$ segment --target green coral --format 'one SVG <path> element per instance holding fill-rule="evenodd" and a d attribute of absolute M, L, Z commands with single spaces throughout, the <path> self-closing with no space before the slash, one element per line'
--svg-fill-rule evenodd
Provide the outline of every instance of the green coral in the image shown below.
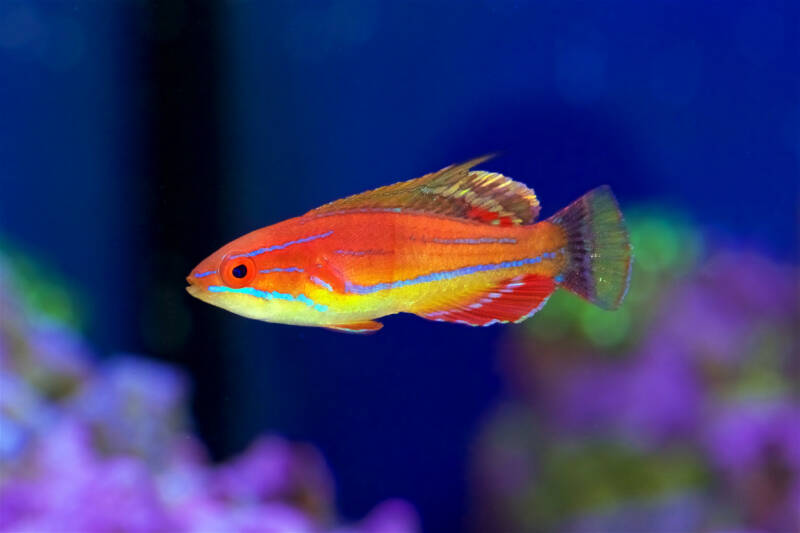
<path fill-rule="evenodd" d="M 620 442 L 588 440 L 544 448 L 540 463 L 541 468 L 535 483 L 527 494 L 518 503 L 521 522 L 529 525 L 530 530 L 538 528 L 550 530 L 563 522 L 564 518 L 603 510 L 624 501 L 652 501 L 680 491 L 701 488 L 707 483 L 710 475 L 702 461 L 697 455 L 682 449 L 667 449 L 656 452 L 640 450 Z"/>
<path fill-rule="evenodd" d="M 693 269 L 702 255 L 703 241 L 699 230 L 686 218 L 676 213 L 644 206 L 627 210 L 626 219 L 634 252 L 634 261 L 630 287 L 624 305 L 614 312 L 604 311 L 565 291 L 557 291 L 535 319 L 526 322 L 526 331 L 536 339 L 550 343 L 556 343 L 567 339 L 591 346 L 611 350 L 624 348 L 632 337 L 636 337 L 650 321 L 654 305 L 671 283 Z"/>
<path fill-rule="evenodd" d="M 7 268 L 0 268 L 8 279 L 4 281 L 14 286 L 15 292 L 21 299 L 21 303 L 34 314 L 41 315 L 79 331 L 83 331 L 87 322 L 85 308 L 79 291 L 54 270 L 46 268 L 4 239 L 0 237 L 0 267 L 6 262 Z"/>

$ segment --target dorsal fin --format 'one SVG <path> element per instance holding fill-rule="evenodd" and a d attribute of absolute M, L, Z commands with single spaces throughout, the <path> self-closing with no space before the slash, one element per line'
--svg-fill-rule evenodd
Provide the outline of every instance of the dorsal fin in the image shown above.
<path fill-rule="evenodd" d="M 532 224 L 540 211 L 539 203 L 534 192 L 526 186 L 500 174 L 482 171 L 471 171 L 472 167 L 489 159 L 492 155 L 486 155 L 461 164 L 449 166 L 439 171 L 414 179 L 386 186 L 332 202 L 311 211 L 306 215 L 320 215 L 357 210 L 386 209 L 401 209 L 405 211 L 430 213 L 475 220 L 489 224 L 508 225 Z"/>

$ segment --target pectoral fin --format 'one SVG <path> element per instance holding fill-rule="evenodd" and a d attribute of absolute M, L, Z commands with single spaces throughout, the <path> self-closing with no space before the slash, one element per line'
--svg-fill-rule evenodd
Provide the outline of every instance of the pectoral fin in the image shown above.
<path fill-rule="evenodd" d="M 344 276 L 325 256 L 318 257 L 314 266 L 308 270 L 308 276 L 310 281 L 328 291 L 341 294 L 345 292 L 346 280 Z"/>
<path fill-rule="evenodd" d="M 383 325 L 376 321 L 364 321 L 364 322 L 336 325 L 323 326 L 327 329 L 349 333 L 360 334 L 364 334 L 373 333 L 381 329 Z"/>

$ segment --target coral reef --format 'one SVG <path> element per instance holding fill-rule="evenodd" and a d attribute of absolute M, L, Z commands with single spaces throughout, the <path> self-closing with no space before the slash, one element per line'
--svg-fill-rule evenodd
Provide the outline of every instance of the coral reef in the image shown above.
<path fill-rule="evenodd" d="M 711 531 L 719 528 L 752 531 L 794 532 L 800 522 L 800 402 L 798 398 L 798 270 L 780 265 L 758 253 L 714 245 L 702 232 L 675 214 L 641 210 L 628 216 L 637 259 L 628 299 L 618 313 L 603 313 L 568 294 L 558 294 L 528 326 L 509 333 L 501 366 L 510 384 L 511 396 L 487 419 L 473 463 L 477 531 Z"/>
<path fill-rule="evenodd" d="M 415 509 L 401 499 L 383 502 L 357 524 L 342 524 L 335 513 L 333 480 L 322 456 L 312 445 L 292 443 L 277 435 L 262 436 L 239 456 L 219 465 L 210 464 L 201 442 L 188 429 L 187 378 L 176 368 L 137 356 L 119 355 L 100 361 L 66 317 L 73 315 L 42 305 L 42 299 L 26 297 L 27 291 L 38 294 L 36 282 L 0 258 L 0 487 L 0 531 L 40 533 L 46 531 L 97 533 L 182 532 L 261 532 L 412 533 L 420 530 Z M 61 293 L 60 304 L 69 300 Z"/>

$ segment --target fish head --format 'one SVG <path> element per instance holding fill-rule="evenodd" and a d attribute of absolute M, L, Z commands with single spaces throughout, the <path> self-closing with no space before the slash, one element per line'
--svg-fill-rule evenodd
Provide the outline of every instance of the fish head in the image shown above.
<path fill-rule="evenodd" d="M 200 300 L 244 317 L 270 322 L 313 325 L 316 317 L 325 307 L 314 302 L 304 294 L 304 288 L 309 285 L 303 258 L 294 250 L 271 250 L 262 243 L 272 241 L 264 228 L 256 239 L 251 234 L 241 237 L 224 246 L 199 263 L 187 277 L 187 292 Z"/>

